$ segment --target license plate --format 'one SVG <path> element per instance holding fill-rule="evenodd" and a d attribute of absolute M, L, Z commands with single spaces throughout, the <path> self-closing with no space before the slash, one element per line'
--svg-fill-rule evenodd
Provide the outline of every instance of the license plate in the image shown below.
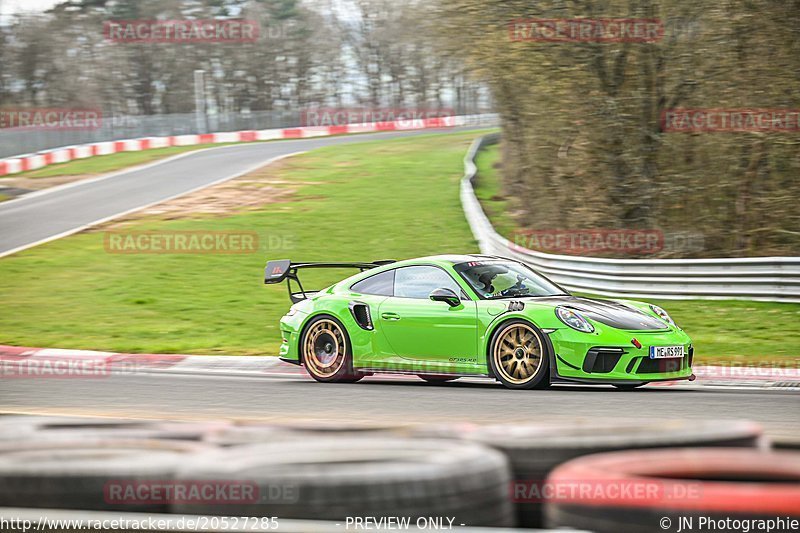
<path fill-rule="evenodd" d="M 684 345 L 679 345 L 677 346 L 651 346 L 649 356 L 652 359 L 679 358 L 684 357 Z"/>

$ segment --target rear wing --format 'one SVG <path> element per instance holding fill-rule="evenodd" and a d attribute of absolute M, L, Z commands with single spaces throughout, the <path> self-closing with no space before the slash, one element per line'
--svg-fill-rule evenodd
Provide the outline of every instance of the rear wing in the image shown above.
<path fill-rule="evenodd" d="M 393 260 L 384 260 L 369 262 L 304 262 L 294 263 L 290 260 L 277 260 L 268 262 L 265 268 L 264 284 L 277 284 L 286 280 L 290 298 L 294 303 L 304 300 L 316 293 L 318 291 L 310 291 L 305 289 L 299 279 L 298 275 L 298 271 L 302 269 L 319 268 L 355 268 L 362 272 L 374 268 L 396 262 Z M 293 292 L 292 282 L 294 281 L 299 290 Z"/>

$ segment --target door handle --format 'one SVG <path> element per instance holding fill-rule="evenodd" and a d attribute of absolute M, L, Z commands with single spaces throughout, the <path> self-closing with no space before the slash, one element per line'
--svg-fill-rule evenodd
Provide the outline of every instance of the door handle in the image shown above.
<path fill-rule="evenodd" d="M 390 320 L 395 321 L 400 320 L 400 316 L 398 314 L 389 312 L 385 312 L 381 314 L 381 317 L 386 320 Z"/>

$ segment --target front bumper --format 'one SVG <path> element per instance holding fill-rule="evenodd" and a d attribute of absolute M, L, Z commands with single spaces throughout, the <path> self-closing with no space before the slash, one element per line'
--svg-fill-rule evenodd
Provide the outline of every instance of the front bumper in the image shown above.
<path fill-rule="evenodd" d="M 555 378 L 560 378 L 584 382 L 623 383 L 689 379 L 692 375 L 693 346 L 690 339 L 682 330 L 675 328 L 658 331 L 625 331 L 608 328 L 599 329 L 591 334 L 561 328 L 550 333 L 549 337 L 555 351 Z M 659 359 L 649 359 L 649 346 L 669 346 L 682 344 L 686 355 L 681 358 Z M 632 342 L 635 337 L 641 345 L 638 349 Z"/>

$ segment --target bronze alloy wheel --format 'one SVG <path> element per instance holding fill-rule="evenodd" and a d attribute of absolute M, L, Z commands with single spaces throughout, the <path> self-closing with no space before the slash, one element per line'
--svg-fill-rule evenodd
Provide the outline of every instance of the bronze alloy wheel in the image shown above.
<path fill-rule="evenodd" d="M 303 354 L 307 369 L 313 377 L 326 378 L 332 377 L 340 371 L 345 363 L 347 347 L 342 331 L 338 324 L 328 319 L 321 319 L 311 325 L 305 335 L 303 347 Z"/>
<path fill-rule="evenodd" d="M 503 384 L 512 388 L 532 388 L 544 380 L 549 384 L 549 380 L 545 374 L 548 366 L 547 351 L 538 330 L 526 322 L 520 320 L 509 323 L 501 327 L 494 336 L 491 355 L 492 359 L 492 367 L 496 376 Z"/>
<path fill-rule="evenodd" d="M 322 315 L 313 319 L 307 326 L 303 334 L 300 346 L 302 359 L 308 372 L 315 380 L 325 382 L 355 382 L 364 377 L 364 373 L 357 373 L 353 371 L 349 340 L 343 325 L 336 319 L 328 315 Z"/>

